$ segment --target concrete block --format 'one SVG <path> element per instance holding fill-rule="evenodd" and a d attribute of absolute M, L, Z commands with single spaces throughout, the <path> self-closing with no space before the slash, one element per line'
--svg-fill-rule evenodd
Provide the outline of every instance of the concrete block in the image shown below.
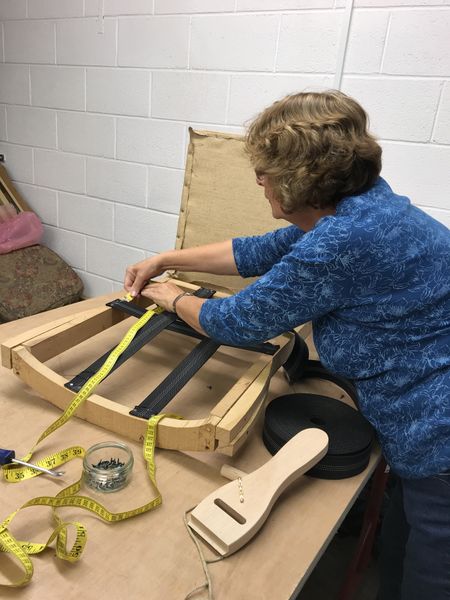
<path fill-rule="evenodd" d="M 140 206 L 145 206 L 146 200 L 146 195 L 147 175 L 145 166 L 117 161 L 88 158 L 86 163 L 87 173 L 87 192 L 89 195 L 110 200 L 121 203 L 130 204 Z"/>
<path fill-rule="evenodd" d="M 118 281 L 123 282 L 127 266 L 145 259 L 145 255 L 143 251 L 98 239 L 99 238 L 87 237 L 87 271 L 94 274 Z"/>
<path fill-rule="evenodd" d="M 76 110 L 85 110 L 85 77 L 84 68 L 76 67 L 48 66 L 33 66 L 30 68 L 31 74 L 31 100 L 33 105 L 54 108 Z"/>
<path fill-rule="evenodd" d="M 191 28 L 190 65 L 191 69 L 256 71 L 272 71 L 274 67 L 279 21 L 279 15 L 223 15 L 219 16 L 193 16 Z"/>
<path fill-rule="evenodd" d="M 8 21 L 3 24 L 4 30 L 4 54 L 6 62 L 19 63 L 55 63 L 54 23 L 48 21 L 34 20 L 26 21 Z"/>
<path fill-rule="evenodd" d="M 228 125 L 223 125 L 221 124 L 217 125 L 203 122 L 199 121 L 190 123 L 190 125 L 193 129 L 197 131 L 201 131 L 205 130 L 229 133 L 239 135 L 244 135 L 246 131 L 244 126 Z M 185 144 L 186 152 L 189 144 L 189 130 L 187 126 L 185 132 Z"/>
<path fill-rule="evenodd" d="M 127 161 L 178 168 L 184 167 L 184 124 L 158 120 L 149 120 L 120 117 L 117 120 L 117 158 Z"/>
<path fill-rule="evenodd" d="M 81 233 L 87 235 L 92 235 L 104 239 L 111 240 L 113 235 L 113 216 L 114 208 L 112 203 L 86 196 L 67 193 L 58 193 L 59 219 L 59 226 L 64 229 Z"/>
<path fill-rule="evenodd" d="M 129 206 L 116 205 L 115 218 L 115 241 L 152 252 L 159 252 L 174 248 L 178 221 L 178 216 Z"/>
<path fill-rule="evenodd" d="M 189 17 L 171 17 L 156 16 L 152 17 L 119 19 L 118 66 L 124 66 L 159 68 L 183 68 L 188 66 Z"/>
<path fill-rule="evenodd" d="M 450 187 L 450 147 L 435 146 L 431 144 L 422 144 L 383 142 L 383 169 L 382 173 L 396 193 L 408 196 L 415 205 L 443 209 L 448 208 L 448 191 Z"/>
<path fill-rule="evenodd" d="M 334 0 L 237 0 L 236 11 L 251 11 L 290 10 L 313 9 L 334 8 Z"/>
<path fill-rule="evenodd" d="M 432 79 L 423 80 L 400 78 L 361 78 L 345 77 L 343 81 L 342 90 L 359 101 L 369 114 L 371 129 L 377 137 L 384 139 L 415 141 L 430 141 L 432 129 L 439 98 L 441 83 Z"/>
<path fill-rule="evenodd" d="M 84 235 L 63 229 L 54 227 L 44 226 L 44 230 L 43 243 L 59 255 L 74 269 L 84 269 L 86 264 L 86 239 Z"/>
<path fill-rule="evenodd" d="M 105 278 L 90 274 L 83 270 L 79 270 L 75 269 L 77 273 L 80 277 L 84 285 L 83 296 L 85 298 L 89 298 L 109 294 L 113 291 L 113 283 L 109 280 Z"/>
<path fill-rule="evenodd" d="M 32 185 L 21 183 L 17 183 L 16 186 L 19 191 L 26 201 L 35 212 L 44 224 L 57 226 L 57 192 L 46 188 L 42 188 Z"/>
<path fill-rule="evenodd" d="M 83 16 L 83 0 L 28 0 L 28 17 L 33 19 L 36 18 L 51 18 L 74 17 L 79 17 Z"/>
<path fill-rule="evenodd" d="M 336 67 L 337 55 L 337 47 L 341 24 L 342 15 L 334 11 L 325 11 L 321 12 L 306 12 L 299 14 L 282 15 L 280 35 L 276 65 L 276 71 L 292 71 L 326 73 L 333 73 Z"/>
<path fill-rule="evenodd" d="M 152 1 L 148 0 L 103 0 L 103 15 L 128 15 L 137 14 L 146 15 L 153 14 L 153 8 Z M 85 0 L 85 12 L 86 16 L 97 16 L 99 12 L 99 8 L 98 0 Z"/>
<path fill-rule="evenodd" d="M 149 167 L 148 204 L 149 208 L 178 215 L 180 208 L 183 187 L 184 175 L 184 170 L 179 170 L 156 167 Z"/>
<path fill-rule="evenodd" d="M 356 7 L 411 7 L 419 6 L 417 7 L 430 6 L 441 6 L 444 4 L 449 4 L 448 0 L 354 0 Z M 345 6 L 345 0 L 338 0 L 340 6 Z"/>
<path fill-rule="evenodd" d="M 151 117 L 190 121 L 200 119 L 207 122 L 225 123 L 229 76 L 217 74 L 186 72 L 173 72 L 155 71 L 152 76 Z"/>
<path fill-rule="evenodd" d="M 48 148 L 56 148 L 56 113 L 51 110 L 36 108 L 17 106 L 7 106 L 7 115 L 8 139 L 11 142 L 26 145 Z"/>
<path fill-rule="evenodd" d="M 447 77 L 450 72 L 449 32 L 450 28 L 450 9 L 435 9 L 392 12 L 389 33 L 386 44 L 385 54 L 382 69 L 383 73 L 408 75 L 441 76 Z"/>
<path fill-rule="evenodd" d="M 432 141 L 444 144 L 450 144 L 450 83 L 447 81 L 443 90 L 437 115 L 434 133 L 433 132 Z"/>
<path fill-rule="evenodd" d="M 115 135 L 115 126 L 114 117 L 94 115 L 78 112 L 58 112 L 58 147 L 65 151 L 99 156 L 114 157 Z"/>
<path fill-rule="evenodd" d="M 344 72 L 349 73 L 378 73 L 380 70 L 389 19 L 389 11 L 359 11 L 357 10 L 353 13 L 344 68 Z"/>
<path fill-rule="evenodd" d="M 235 4 L 234 0 L 155 0 L 155 14 L 170 14 L 193 13 L 217 13 L 234 12 L 235 8 Z"/>
<path fill-rule="evenodd" d="M 27 12 L 26 0 L 3 0 L 0 4 L 0 20 L 5 21 L 11 19 L 23 19 L 27 17 L 26 10 Z"/>
<path fill-rule="evenodd" d="M 5 155 L 5 161 L 4 165 L 7 170 L 10 177 L 15 181 L 29 183 L 33 183 L 33 152 L 31 148 L 8 143 L 4 142 L 0 142 L 0 153 Z"/>
<path fill-rule="evenodd" d="M 29 66 L 24 65 L 0 64 L 0 102 L 12 104 L 21 104 L 25 105 L 30 104 Z"/>
<path fill-rule="evenodd" d="M 332 75 L 286 75 L 282 74 L 270 75 L 243 74 L 231 76 L 231 85 L 229 106 L 227 122 L 242 125 L 246 124 L 265 108 L 277 100 L 289 94 L 305 91 L 320 91 L 332 87 L 333 79 Z"/>
<path fill-rule="evenodd" d="M 4 106 L 0 106 L 0 140 L 5 141 L 7 141 L 6 124 L 6 107 Z"/>
<path fill-rule="evenodd" d="M 116 56 L 116 19 L 104 19 L 102 28 L 96 19 L 89 19 L 76 19 L 56 21 L 56 60 L 57 64 L 76 65 L 100 65 L 111 66 L 115 64 Z"/>
<path fill-rule="evenodd" d="M 34 151 L 34 159 L 35 183 L 42 186 L 65 191 L 69 191 L 79 193 L 84 193 L 85 189 L 85 158 L 80 156 L 47 150 L 38 149 Z"/>
<path fill-rule="evenodd" d="M 88 68 L 87 73 L 87 111 L 107 113 L 120 115 L 149 116 L 150 88 L 151 73 L 146 71 L 128 69 Z"/>

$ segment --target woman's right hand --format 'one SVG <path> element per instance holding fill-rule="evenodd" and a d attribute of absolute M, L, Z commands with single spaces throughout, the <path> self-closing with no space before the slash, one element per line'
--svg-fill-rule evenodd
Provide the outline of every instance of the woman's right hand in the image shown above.
<path fill-rule="evenodd" d="M 156 277 L 162 274 L 165 270 L 162 265 L 161 255 L 156 255 L 127 267 L 124 282 L 124 289 L 134 297 L 138 295 L 142 289 L 147 285 L 149 279 Z"/>
<path fill-rule="evenodd" d="M 184 272 L 189 271 L 208 273 L 220 275 L 239 275 L 234 257 L 231 239 L 226 241 L 183 249 L 166 251 L 127 267 L 124 283 L 124 289 L 133 296 L 137 296 L 150 279 L 158 276 L 168 270 L 180 271 Z"/>

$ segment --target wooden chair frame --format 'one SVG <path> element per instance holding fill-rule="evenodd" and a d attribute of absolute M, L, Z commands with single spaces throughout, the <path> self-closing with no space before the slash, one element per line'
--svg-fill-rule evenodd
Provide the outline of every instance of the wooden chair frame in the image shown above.
<path fill-rule="evenodd" d="M 243 445 L 252 426 L 264 406 L 271 377 L 288 358 L 294 343 L 294 334 L 286 333 L 272 341 L 280 346 L 275 355 L 260 355 L 250 367 L 235 383 L 205 418 L 192 420 L 165 418 L 158 426 L 156 445 L 161 448 L 189 451 L 218 451 L 231 456 Z M 2 365 L 13 370 L 18 377 L 44 398 L 62 410 L 66 409 L 74 398 L 74 393 L 65 387 L 67 380 L 43 363 L 123 320 L 126 316 L 108 306 L 93 308 L 39 327 L 4 342 L 1 346 Z M 143 440 L 147 424 L 146 420 L 129 414 L 129 408 L 96 394 L 92 394 L 76 411 L 77 417 L 134 440 Z M 198 288 L 193 284 L 176 280 L 176 284 L 189 292 Z M 307 336 L 305 324 L 302 334 Z M 221 292 L 218 296 L 227 296 Z"/>
<path fill-rule="evenodd" d="M 4 166 L 0 162 L 0 205 L 5 205 L 8 203 L 12 204 L 15 208 L 17 212 L 30 211 L 30 207 L 14 186 Z"/>

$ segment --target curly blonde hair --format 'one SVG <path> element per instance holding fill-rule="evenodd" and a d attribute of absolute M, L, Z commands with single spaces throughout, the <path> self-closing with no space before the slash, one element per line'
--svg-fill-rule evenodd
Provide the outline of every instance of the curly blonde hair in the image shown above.
<path fill-rule="evenodd" d="M 307 92 L 290 95 L 276 102 L 259 114 L 249 127 L 246 136 L 246 149 L 257 175 L 266 175 L 285 213 L 291 213 L 305 206 L 320 208 L 334 207 L 343 197 L 364 192 L 374 184 L 381 170 L 381 148 L 374 138 L 368 131 L 368 116 L 362 107 L 353 99 L 336 89 L 324 92 Z"/>

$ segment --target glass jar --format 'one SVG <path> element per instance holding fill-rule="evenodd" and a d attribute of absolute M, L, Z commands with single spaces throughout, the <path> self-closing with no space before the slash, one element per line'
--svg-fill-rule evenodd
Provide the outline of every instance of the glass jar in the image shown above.
<path fill-rule="evenodd" d="M 109 493 L 117 491 L 125 487 L 128 483 L 131 476 L 134 460 L 131 449 L 127 446 L 119 442 L 106 441 L 95 445 L 88 449 L 83 460 L 83 479 L 86 485 L 92 489 L 100 492 Z"/>

